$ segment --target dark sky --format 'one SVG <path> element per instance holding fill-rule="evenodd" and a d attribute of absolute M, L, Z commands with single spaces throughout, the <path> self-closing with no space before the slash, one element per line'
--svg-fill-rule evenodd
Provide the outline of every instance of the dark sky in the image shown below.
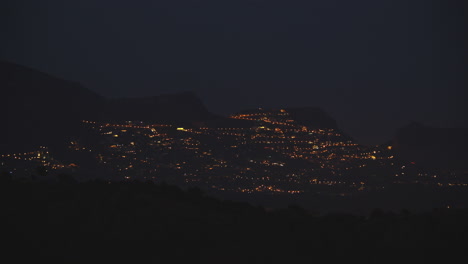
<path fill-rule="evenodd" d="M 465 115 L 467 54 L 466 20 L 463 16 L 467 11 L 462 0 L 320 0 L 316 1 L 276 0 L 245 0 L 231 1 L 209 0 L 132 1 L 126 0 L 78 0 L 74 1 L 52 0 L 2 0 L 0 28 L 1 40 L 0 58 L 38 69 L 66 79 L 77 81 L 104 96 L 113 97 L 155 95 L 163 93 L 190 90 L 196 91 L 212 112 L 226 114 L 253 107 L 319 106 L 332 115 L 343 129 L 362 143 L 371 144 L 381 143 L 391 137 L 396 129 L 412 120 L 438 126 L 467 126 Z"/>

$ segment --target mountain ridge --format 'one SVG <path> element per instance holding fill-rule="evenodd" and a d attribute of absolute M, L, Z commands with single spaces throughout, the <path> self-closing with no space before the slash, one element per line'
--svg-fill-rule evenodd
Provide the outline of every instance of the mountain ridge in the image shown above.
<path fill-rule="evenodd" d="M 236 120 L 211 113 L 194 91 L 189 91 L 152 96 L 109 99 L 90 90 L 76 82 L 65 80 L 32 68 L 5 61 L 0 61 L 0 83 L 2 99 L 1 101 L 2 113 L 8 113 L 3 119 L 8 129 L 0 131 L 0 146 L 3 151 L 23 151 L 43 145 L 49 145 L 63 147 L 63 142 L 67 142 L 80 131 L 79 123 L 83 120 L 134 121 L 156 122 L 186 125 L 239 126 L 248 126 L 252 124 L 247 120 Z M 307 126 L 317 127 L 337 128 L 336 121 L 321 109 L 317 107 L 287 108 L 297 120 Z"/>
<path fill-rule="evenodd" d="M 440 169 L 455 168 L 464 170 L 468 169 L 466 162 L 468 159 L 468 153 L 466 150 L 468 147 L 468 129 L 461 127 L 453 127 L 447 128 L 430 126 L 414 121 L 413 121 L 408 124 L 398 129 L 393 140 L 393 145 L 397 155 L 401 159 L 414 162 L 424 167 Z"/>

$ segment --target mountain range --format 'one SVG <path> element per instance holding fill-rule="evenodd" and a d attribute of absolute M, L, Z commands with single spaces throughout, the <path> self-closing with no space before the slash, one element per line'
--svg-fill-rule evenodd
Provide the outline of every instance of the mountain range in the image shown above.
<path fill-rule="evenodd" d="M 248 120 L 236 120 L 211 113 L 194 92 L 187 92 L 135 98 L 108 99 L 86 88 L 75 82 L 67 81 L 33 69 L 8 62 L 0 61 L 0 109 L 3 127 L 0 131 L 0 153 L 28 151 L 42 145 L 54 148 L 63 148 L 70 139 L 80 133 L 81 120 L 102 120 L 118 122 L 125 121 L 139 121 L 185 125 L 237 127 L 252 125 Z M 467 130 L 452 128 L 431 128 L 418 123 L 412 123 L 399 129 L 392 141 L 398 156 L 406 160 L 411 160 L 425 166 L 466 168 L 465 162 L 468 158 Z M 329 128 L 338 129 L 336 121 L 323 110 L 315 107 L 305 107 L 301 108 L 286 108 L 295 121 L 302 125 L 314 128 Z M 239 113 L 249 113 L 248 109 Z"/>
<path fill-rule="evenodd" d="M 12 63 L 0 61 L 0 71 L 1 101 L 2 113 L 6 113 L 3 119 L 6 129 L 2 130 L 0 136 L 0 147 L 3 152 L 14 151 L 24 151 L 42 145 L 52 146 L 57 145 L 79 132 L 79 125 L 82 120 L 103 120 L 115 122 L 128 121 L 138 121 L 177 124 L 182 125 L 192 124 L 216 126 L 224 126 L 228 125 L 232 127 L 250 126 L 251 122 L 223 117 L 210 112 L 194 92 L 185 92 L 146 97 L 110 99 L 104 97 L 74 82 L 63 80 L 39 71 Z M 319 108 L 290 108 L 291 113 L 301 124 L 327 128 L 336 128 L 336 121 Z"/>
<path fill-rule="evenodd" d="M 399 158 L 413 162 L 423 167 L 438 169 L 445 169 L 447 168 L 468 171 L 468 130 L 463 128 L 444 128 L 427 126 L 417 122 L 413 122 L 398 129 L 393 141 L 393 145 Z"/>

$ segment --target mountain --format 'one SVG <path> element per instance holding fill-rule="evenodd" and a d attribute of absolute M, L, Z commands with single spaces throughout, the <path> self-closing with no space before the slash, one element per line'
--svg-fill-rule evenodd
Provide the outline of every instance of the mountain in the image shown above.
<path fill-rule="evenodd" d="M 336 121 L 327 113 L 320 108 L 316 107 L 299 107 L 295 108 L 284 108 L 294 120 L 299 124 L 313 128 L 327 128 L 338 129 Z"/>
<path fill-rule="evenodd" d="M 451 168 L 464 170 L 468 169 L 468 130 L 464 128 L 443 128 L 427 126 L 416 122 L 412 122 L 398 130 L 393 141 L 394 148 L 398 157 L 408 161 L 412 161 L 424 167 L 442 169 Z"/>
<path fill-rule="evenodd" d="M 80 134 L 81 120 L 95 120 L 115 122 L 130 121 L 138 121 L 184 125 L 194 125 L 200 127 L 252 127 L 257 123 L 256 119 L 229 118 L 218 116 L 208 111 L 201 100 L 192 92 L 185 92 L 155 96 L 134 98 L 108 99 L 101 96 L 74 82 L 63 80 L 30 68 L 3 61 L 0 65 L 0 104 L 4 129 L 0 130 L 0 150 L 5 153 L 27 151 L 36 148 L 41 145 L 52 147 L 61 147 Z M 338 129 L 336 121 L 320 108 L 310 107 L 286 108 L 286 110 L 263 110 L 259 109 L 242 111 L 246 113 L 252 112 L 254 116 L 272 115 L 273 120 L 288 122 L 292 119 L 298 124 L 312 128 L 327 128 Z M 285 115 L 276 115 L 282 111 L 287 111 Z"/>
<path fill-rule="evenodd" d="M 3 127 L 0 131 L 0 152 L 6 153 L 27 151 L 41 146 L 58 147 L 63 148 L 74 137 L 78 136 L 82 127 L 80 124 L 82 120 L 105 120 L 118 122 L 129 120 L 180 124 L 195 123 L 209 120 L 215 122 L 227 121 L 227 119 L 215 115 L 209 112 L 198 97 L 193 92 L 189 92 L 137 98 L 107 99 L 74 82 L 63 80 L 33 69 L 8 62 L 0 61 L 0 108 Z"/>
<path fill-rule="evenodd" d="M 209 112 L 194 92 L 181 92 L 183 93 L 165 94 L 157 96 L 134 98 L 126 98 L 109 100 L 104 113 L 104 118 L 109 120 L 118 121 L 132 120 L 152 122 L 173 123 L 198 122 L 217 118 L 217 116 Z"/>
<path fill-rule="evenodd" d="M 93 118 L 98 113 L 106 101 L 103 97 L 83 87 L 77 83 L 63 80 L 33 69 L 8 62 L 0 61 L 0 110 L 3 127 L 0 131 L 0 148 L 2 152 L 19 151 L 25 151 L 36 148 L 41 145 L 54 146 L 62 145 L 72 135 L 76 134 L 79 128 L 81 120 Z"/>
<path fill-rule="evenodd" d="M 239 115 L 239 117 L 243 118 L 243 115 L 246 119 L 259 121 L 263 118 L 268 116 L 283 122 L 290 122 L 287 120 L 294 120 L 295 123 L 299 125 L 306 126 L 313 129 L 332 129 L 339 130 L 336 121 L 327 113 L 320 108 L 316 107 L 293 107 L 295 108 L 271 109 L 258 108 L 256 109 L 249 109 L 241 111 L 237 114 L 233 115 L 234 117 Z"/>

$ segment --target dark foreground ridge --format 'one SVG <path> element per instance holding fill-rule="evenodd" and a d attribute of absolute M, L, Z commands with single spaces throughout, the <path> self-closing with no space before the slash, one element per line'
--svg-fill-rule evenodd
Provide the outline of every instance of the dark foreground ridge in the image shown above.
<path fill-rule="evenodd" d="M 99 181 L 76 183 L 71 179 L 63 176 L 58 183 L 24 182 L 4 182 L 1 186 L 1 205 L 6 223 L 3 227 L 2 237 L 6 243 L 6 251 L 13 255 L 20 264 L 30 260 L 63 263 L 111 263 L 115 261 L 143 261 L 158 262 L 168 258 L 174 261 L 186 261 L 194 263 L 309 263 L 326 252 L 328 261 L 359 259 L 366 263 L 383 263 L 406 262 L 421 263 L 430 256 L 430 248 L 437 248 L 439 253 L 444 249 L 452 249 L 464 245 L 468 236 L 468 210 L 437 210 L 422 214 L 415 214 L 405 211 L 398 213 L 387 213 L 377 209 L 368 216 L 358 216 L 347 214 L 314 215 L 297 206 L 271 211 L 245 203 L 219 200 L 205 195 L 200 189 L 195 188 L 184 191 L 177 187 L 165 184 L 133 182 L 110 183 Z M 401 260 L 401 253 L 413 253 Z"/>

